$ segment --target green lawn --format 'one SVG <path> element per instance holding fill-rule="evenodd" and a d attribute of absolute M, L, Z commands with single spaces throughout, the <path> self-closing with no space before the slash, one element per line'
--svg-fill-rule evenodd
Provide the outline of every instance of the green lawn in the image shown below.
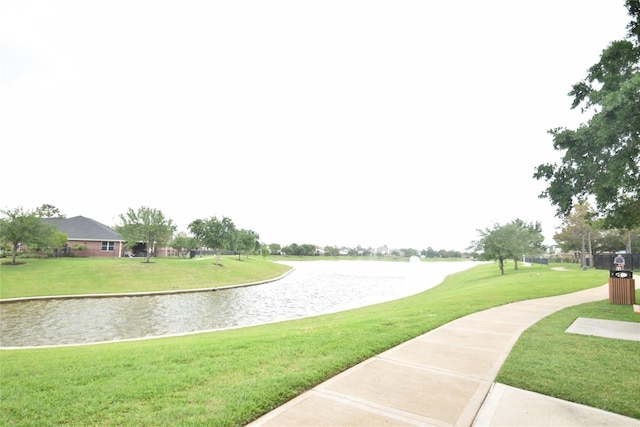
<path fill-rule="evenodd" d="M 498 375 L 497 381 L 516 387 L 525 389 L 640 419 L 640 342 L 571 334 L 564 332 L 578 317 L 640 322 L 640 315 L 634 313 L 630 305 L 612 305 L 605 300 L 567 308 L 542 320 L 530 328 L 520 337 Z M 640 302 L 640 289 L 636 293 L 636 300 Z"/>
<path fill-rule="evenodd" d="M 605 284 L 608 273 L 600 270 L 579 271 L 575 266 L 569 271 L 554 271 L 547 267 L 535 266 L 514 271 L 509 264 L 505 275 L 501 276 L 496 264 L 485 264 L 448 277 L 441 285 L 414 296 L 359 309 L 293 321 L 225 331 L 143 341 L 43 349 L 0 351 L 0 377 L 2 381 L 0 407 L 2 425 L 201 425 L 234 426 L 243 425 L 308 389 L 365 359 L 461 316 L 494 306 L 520 300 L 567 293 Z M 629 399 L 628 391 L 640 376 L 639 363 L 630 369 L 618 367 L 615 375 L 604 375 L 598 385 L 609 390 L 604 402 L 596 397 L 591 406 L 610 408 L 607 401 Z M 588 340 L 577 354 L 552 353 L 559 363 L 579 365 L 590 362 L 599 341 Z M 584 394 L 583 385 L 572 383 L 574 371 L 560 368 L 554 375 L 569 398 Z M 535 352 L 548 353 L 547 348 L 525 349 L 529 356 L 520 368 L 537 372 L 535 367 L 544 368 Z M 618 407 L 615 411 L 632 416 L 638 416 Z M 614 317 L 625 315 L 616 305 Z M 630 348 L 638 354 L 638 343 L 632 343 Z M 510 381 L 505 372 L 503 381 Z"/>
<path fill-rule="evenodd" d="M 20 265 L 0 265 L 0 298 L 99 293 L 166 291 L 218 287 L 263 281 L 275 278 L 290 270 L 288 266 L 267 261 L 260 257 L 241 258 L 230 256 L 222 257 L 220 265 L 216 265 L 214 257 L 186 259 L 178 258 L 152 258 L 150 263 L 146 263 L 143 258 L 61 258 L 20 260 Z"/>

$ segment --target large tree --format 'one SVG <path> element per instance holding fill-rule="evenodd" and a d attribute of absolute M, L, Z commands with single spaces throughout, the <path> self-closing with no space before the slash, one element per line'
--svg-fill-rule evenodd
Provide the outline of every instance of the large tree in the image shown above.
<path fill-rule="evenodd" d="M 0 211 L 5 217 L 0 220 L 0 241 L 4 244 L 10 244 L 12 248 L 12 260 L 11 264 L 16 264 L 16 260 L 17 252 L 21 245 L 44 248 L 49 247 L 51 242 L 61 239 L 56 239 L 57 234 L 54 226 L 44 223 L 36 211 L 29 211 L 19 207 L 11 210 L 2 210 Z M 66 235 L 62 240 L 66 241 Z"/>
<path fill-rule="evenodd" d="M 542 164 L 535 169 L 534 178 L 547 180 L 548 186 L 540 197 L 547 197 L 557 208 L 557 216 L 564 217 L 570 213 L 574 204 L 583 202 L 592 197 L 605 227 L 630 230 L 640 225 L 640 35 L 638 21 L 640 14 L 640 2 L 636 0 L 626 0 L 625 4 L 632 18 L 626 39 L 612 42 L 601 54 L 599 62 L 590 67 L 586 78 L 575 84 L 569 94 L 573 99 L 572 108 L 581 107 L 582 111 L 590 114 L 590 120 L 576 129 L 558 128 L 549 131 L 553 138 L 553 145 L 556 150 L 564 152 L 561 164 Z"/>
<path fill-rule="evenodd" d="M 517 269 L 517 263 L 518 259 L 524 256 L 533 256 L 538 255 L 544 251 L 542 244 L 543 240 L 542 231 L 539 223 L 534 223 L 528 224 L 519 219 L 517 219 L 505 225 L 494 224 L 493 229 L 477 230 L 481 238 L 473 242 L 469 248 L 477 253 L 479 258 L 485 260 L 498 260 L 501 274 L 504 274 L 504 261 L 508 259 L 514 259 L 514 268 Z"/>
<path fill-rule="evenodd" d="M 235 245 L 235 249 L 238 253 L 238 257 L 240 260 L 240 255 L 243 254 L 248 258 L 250 254 L 254 252 L 260 245 L 259 240 L 259 234 L 251 230 L 241 229 L 235 231 L 234 240 Z"/>
<path fill-rule="evenodd" d="M 165 218 L 164 214 L 159 210 L 142 206 L 136 211 L 130 208 L 126 213 L 119 216 L 122 224 L 114 226 L 116 230 L 129 245 L 135 244 L 141 242 L 146 245 L 146 263 L 150 262 L 151 251 L 158 247 L 166 245 L 170 240 L 176 228 L 171 219 Z"/>
<path fill-rule="evenodd" d="M 214 216 L 206 219 L 198 219 L 189 224 L 188 228 L 197 240 L 205 247 L 216 250 L 216 264 L 220 265 L 221 249 L 232 249 L 233 241 L 235 234 L 235 225 L 231 219 L 227 217 L 220 219 Z"/>

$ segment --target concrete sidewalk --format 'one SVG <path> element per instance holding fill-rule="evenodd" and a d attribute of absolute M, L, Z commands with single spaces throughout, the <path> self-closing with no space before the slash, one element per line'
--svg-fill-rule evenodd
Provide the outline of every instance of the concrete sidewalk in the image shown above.
<path fill-rule="evenodd" d="M 493 383 L 498 371 L 521 333 L 539 320 L 565 307 L 608 298 L 608 289 L 606 285 L 576 293 L 509 304 L 473 314 L 449 323 L 367 360 L 317 386 L 253 422 L 250 426 L 450 426 L 508 426 L 607 425 L 640 427 L 640 421 L 588 407 Z"/>

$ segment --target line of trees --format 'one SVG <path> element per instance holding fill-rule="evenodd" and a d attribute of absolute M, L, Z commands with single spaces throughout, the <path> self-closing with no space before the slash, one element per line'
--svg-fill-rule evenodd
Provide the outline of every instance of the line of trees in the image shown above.
<path fill-rule="evenodd" d="M 216 218 L 215 216 L 192 221 L 188 227 L 189 234 L 184 232 L 176 233 L 177 226 L 159 210 L 144 205 L 135 210 L 130 208 L 124 213 L 119 215 L 119 223 L 113 227 L 131 248 L 141 243 L 146 247 L 145 261 L 150 263 L 150 258 L 160 247 L 170 247 L 180 256 L 185 257 L 193 250 L 208 248 L 215 251 L 218 265 L 223 251 L 231 251 L 247 257 L 258 251 L 264 255 L 284 253 L 290 255 L 314 256 L 323 251 L 325 255 L 337 256 L 347 251 L 347 255 L 360 255 L 367 256 L 376 255 L 373 249 L 359 247 L 346 249 L 328 245 L 319 251 L 316 245 L 308 244 L 299 245 L 294 243 L 283 247 L 279 244 L 264 245 L 260 243 L 258 233 L 252 230 L 238 228 L 229 217 Z M 57 248 L 64 246 L 68 237 L 62 233 L 57 233 L 54 227 L 42 222 L 40 218 L 66 218 L 54 205 L 45 204 L 31 211 L 20 208 L 0 211 L 5 216 L 0 224 L 0 241 L 4 244 L 10 243 L 14 261 L 21 244 L 35 250 Z M 428 257 L 462 257 L 459 251 L 434 250 L 429 248 L 420 251 L 411 248 L 395 249 L 390 255 L 401 256 L 421 255 Z"/>
<path fill-rule="evenodd" d="M 126 242 L 144 242 L 147 247 L 146 262 L 148 262 L 152 249 L 164 246 L 169 246 L 184 256 L 189 252 L 197 248 L 208 248 L 214 250 L 216 254 L 216 264 L 220 265 L 220 258 L 223 250 L 230 250 L 236 252 L 239 258 L 241 254 L 248 256 L 259 248 L 259 234 L 251 230 L 237 228 L 232 220 L 227 217 L 218 218 L 214 216 L 207 218 L 194 220 L 187 226 L 193 237 L 180 233 L 174 237 L 176 227 L 170 219 L 165 218 L 160 210 L 142 206 L 136 211 L 130 208 L 126 214 L 120 215 L 121 224 L 115 226 L 116 230 Z"/>
<path fill-rule="evenodd" d="M 239 257 L 243 254 L 247 257 L 260 248 L 259 234 L 251 230 L 237 228 L 231 219 L 226 217 L 220 219 L 213 217 L 193 221 L 188 227 L 193 236 L 182 233 L 175 234 L 177 226 L 158 209 L 143 206 L 135 210 L 130 208 L 119 216 L 120 223 L 113 227 L 130 247 L 143 243 L 146 247 L 146 262 L 150 262 L 151 255 L 160 247 L 171 247 L 183 256 L 198 248 L 207 248 L 215 250 L 217 255 L 216 262 L 219 265 L 222 249 L 236 252 Z M 0 244 L 12 253 L 12 264 L 16 264 L 17 253 L 21 247 L 27 246 L 32 250 L 37 251 L 63 247 L 68 239 L 66 234 L 58 232 L 55 227 L 42 221 L 42 218 L 65 218 L 55 206 L 47 204 L 32 210 L 26 210 L 21 207 L 12 209 L 0 210 L 4 217 L 0 219 Z"/>
<path fill-rule="evenodd" d="M 265 256 L 269 254 L 283 254 L 302 256 L 313 256 L 322 253 L 329 256 L 337 256 L 343 254 L 355 256 L 368 256 L 379 255 L 371 248 L 365 248 L 358 246 L 354 248 L 341 248 L 333 246 L 327 246 L 320 250 L 313 244 L 291 244 L 284 247 L 275 243 L 268 245 L 261 244 L 259 234 L 255 231 L 236 227 L 233 221 L 227 217 L 212 217 L 194 220 L 188 226 L 189 233 L 183 232 L 176 233 L 177 226 L 159 210 L 141 205 L 137 210 L 130 208 L 124 213 L 119 215 L 119 223 L 113 226 L 130 248 L 142 243 L 146 248 L 145 261 L 149 263 L 151 257 L 159 248 L 166 247 L 173 249 L 179 256 L 186 257 L 192 251 L 200 249 L 210 249 L 216 252 L 216 263 L 220 265 L 220 257 L 223 251 L 231 251 L 247 257 L 258 252 Z M 54 227 L 42 222 L 40 218 L 66 218 L 55 206 L 46 204 L 29 212 L 21 208 L 1 211 L 5 217 L 0 224 L 0 241 L 4 244 L 12 244 L 13 263 L 21 244 L 36 250 L 40 249 L 47 250 L 63 247 L 68 237 L 62 233 L 57 233 Z M 442 258 L 461 257 L 465 255 L 458 251 L 444 250 L 435 251 L 430 247 L 421 251 L 411 248 L 396 249 L 384 255 L 405 256 L 421 255 L 430 258 Z"/>

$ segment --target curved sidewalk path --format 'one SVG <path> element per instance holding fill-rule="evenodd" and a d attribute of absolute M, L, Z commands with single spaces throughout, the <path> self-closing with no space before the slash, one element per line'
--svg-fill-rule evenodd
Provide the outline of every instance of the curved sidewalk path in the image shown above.
<path fill-rule="evenodd" d="M 574 293 L 513 303 L 475 313 L 451 322 L 369 359 L 320 384 L 253 422 L 248 426 L 488 426 L 509 425 L 526 426 L 607 425 L 640 427 L 640 421 L 630 418 L 499 384 L 493 382 L 508 354 L 522 332 L 541 319 L 565 307 L 608 298 L 608 285 Z"/>

